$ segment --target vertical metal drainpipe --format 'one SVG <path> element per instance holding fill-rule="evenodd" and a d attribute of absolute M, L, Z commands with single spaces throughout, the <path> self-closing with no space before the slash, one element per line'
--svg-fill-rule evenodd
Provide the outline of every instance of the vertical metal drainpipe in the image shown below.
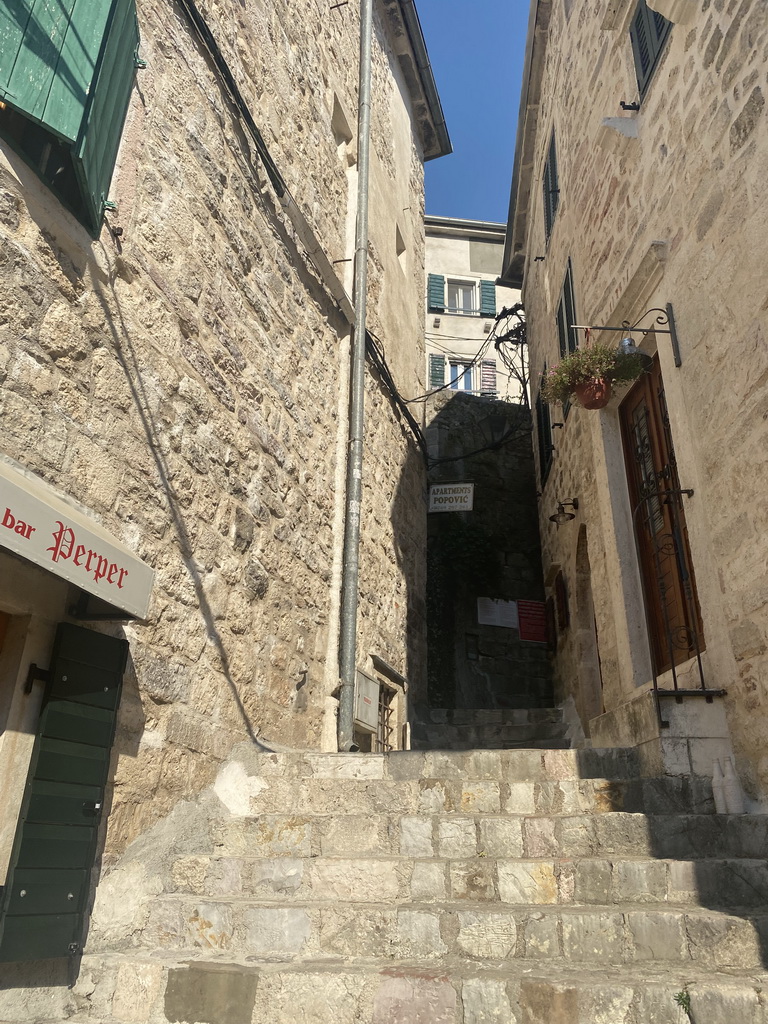
<path fill-rule="evenodd" d="M 339 668 L 341 684 L 338 719 L 338 749 L 343 752 L 353 748 L 355 674 L 356 669 L 359 551 L 361 516 L 364 413 L 366 308 L 368 245 L 368 193 L 371 104 L 371 65 L 373 0 L 360 0 L 360 53 L 358 119 L 358 179 L 353 298 L 355 311 L 350 386 L 344 549 L 343 554 L 339 652 Z"/>

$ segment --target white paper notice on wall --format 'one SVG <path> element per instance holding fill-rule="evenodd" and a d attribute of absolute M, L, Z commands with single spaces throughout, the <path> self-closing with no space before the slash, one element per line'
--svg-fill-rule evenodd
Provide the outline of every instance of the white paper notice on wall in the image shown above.
<path fill-rule="evenodd" d="M 429 512 L 468 511 L 473 510 L 473 503 L 474 483 L 458 483 L 434 484 L 430 486 L 429 495 Z"/>
<path fill-rule="evenodd" d="M 517 602 L 483 597 L 478 597 L 477 602 L 477 610 L 478 624 L 496 626 L 514 629 L 519 629 L 519 623 Z"/>

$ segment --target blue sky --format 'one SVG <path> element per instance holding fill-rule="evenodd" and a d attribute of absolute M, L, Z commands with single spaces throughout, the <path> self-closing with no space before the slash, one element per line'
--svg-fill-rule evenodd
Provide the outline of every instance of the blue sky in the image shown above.
<path fill-rule="evenodd" d="M 426 164 L 426 210 L 428 214 L 491 221 L 506 222 L 507 216 L 529 6 L 528 0 L 417 0 L 417 7 L 454 152 Z"/>

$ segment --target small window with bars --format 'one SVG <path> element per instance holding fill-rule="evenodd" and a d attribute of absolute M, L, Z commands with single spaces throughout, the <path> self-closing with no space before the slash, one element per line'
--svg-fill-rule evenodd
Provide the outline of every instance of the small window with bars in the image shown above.
<path fill-rule="evenodd" d="M 630 25 L 630 33 L 639 91 L 641 100 L 646 92 L 673 24 L 657 12 L 648 8 L 645 0 L 640 0 Z"/>

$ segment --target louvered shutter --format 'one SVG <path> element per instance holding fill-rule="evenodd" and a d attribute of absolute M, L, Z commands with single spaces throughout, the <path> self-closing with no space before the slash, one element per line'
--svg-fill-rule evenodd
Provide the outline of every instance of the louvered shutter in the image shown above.
<path fill-rule="evenodd" d="M 483 360 L 481 363 L 481 394 L 488 395 L 496 394 L 497 388 L 497 373 L 495 360 Z"/>
<path fill-rule="evenodd" d="M 655 11 L 651 11 L 647 6 L 645 0 L 640 0 L 630 26 L 630 33 L 640 96 L 643 96 L 650 81 L 660 53 L 672 26 L 671 22 Z"/>
<path fill-rule="evenodd" d="M 429 355 L 429 384 L 430 388 L 435 388 L 442 387 L 445 382 L 445 365 L 446 361 L 444 355 L 432 354 Z"/>
<path fill-rule="evenodd" d="M 492 281 L 481 280 L 480 285 L 480 298 L 481 302 L 480 311 L 482 316 L 496 317 L 496 292 L 495 285 Z"/>
<path fill-rule="evenodd" d="M 445 279 L 443 275 L 428 274 L 428 310 L 431 312 L 444 312 L 445 308 Z"/>
<path fill-rule="evenodd" d="M 552 442 L 551 419 L 548 405 L 544 403 L 540 394 L 536 397 L 536 412 L 540 481 L 542 486 L 546 480 L 551 466 L 553 449 Z M 546 373 L 546 365 L 543 371 L 544 376 Z"/>
<path fill-rule="evenodd" d="M 78 170 L 92 223 L 97 229 L 101 222 L 104 199 L 108 198 L 108 193 L 134 80 L 136 55 L 139 44 L 139 34 L 135 11 L 134 0 L 115 0 L 104 41 L 92 97 L 81 128 L 76 152 L 79 162 Z"/>
<path fill-rule="evenodd" d="M 14 0 L 0 5 L 0 100 L 50 132 L 69 152 L 83 207 L 74 211 L 97 233 L 102 219 L 102 197 L 108 189 L 132 87 L 139 36 L 134 0 Z M 35 157 L 19 145 L 22 155 L 35 165 Z M 57 184 L 42 175 L 55 191 Z"/>
<path fill-rule="evenodd" d="M 545 236 L 548 241 L 551 232 L 559 201 L 559 187 L 555 136 L 553 131 L 544 170 L 543 183 L 543 194 L 545 221 Z"/>

